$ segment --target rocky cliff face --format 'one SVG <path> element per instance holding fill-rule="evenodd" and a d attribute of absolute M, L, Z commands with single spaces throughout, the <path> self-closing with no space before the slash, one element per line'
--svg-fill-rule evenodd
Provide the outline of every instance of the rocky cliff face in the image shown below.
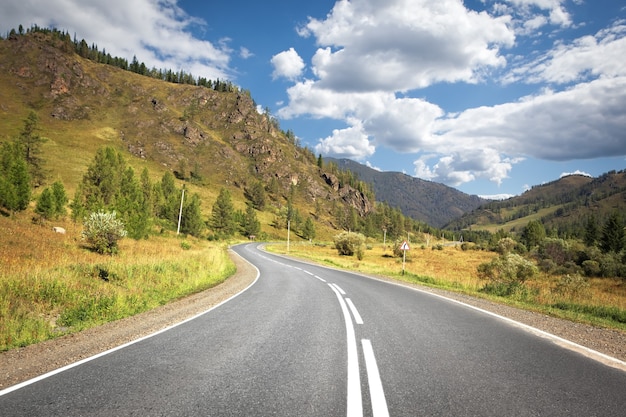
<path fill-rule="evenodd" d="M 114 142 L 138 158 L 155 161 L 175 171 L 183 164 L 200 177 L 215 178 L 225 183 L 243 188 L 253 181 L 261 180 L 266 183 L 273 179 L 277 180 L 282 194 L 286 196 L 291 185 L 298 185 L 305 201 L 339 201 L 354 207 L 361 216 L 372 210 L 373 204 L 361 193 L 349 187 L 338 188 L 316 165 L 310 151 L 297 147 L 280 129 L 277 123 L 267 115 L 259 113 L 249 93 L 239 90 L 223 92 L 200 86 L 169 83 L 82 58 L 74 53 L 73 44 L 48 34 L 30 33 L 0 41 L 0 70 L 9 76 L 0 81 L 14 83 L 23 96 L 17 98 L 31 107 L 38 107 L 40 115 L 51 118 L 69 125 L 78 123 L 87 124 L 104 137 L 107 143 Z"/>

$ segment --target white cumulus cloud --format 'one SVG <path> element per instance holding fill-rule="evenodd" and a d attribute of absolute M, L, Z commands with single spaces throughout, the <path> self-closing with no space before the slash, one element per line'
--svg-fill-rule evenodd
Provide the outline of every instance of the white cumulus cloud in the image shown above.
<path fill-rule="evenodd" d="M 0 26 L 13 28 L 20 23 L 27 28 L 34 24 L 43 27 L 55 27 L 97 45 L 112 55 L 130 59 L 134 56 L 150 68 L 155 67 L 161 69 L 182 69 L 196 76 L 201 76 L 211 79 L 228 79 L 232 71 L 229 66 L 232 52 L 228 46 L 228 39 L 218 39 L 212 42 L 195 38 L 191 32 L 191 28 L 207 26 L 203 20 L 190 16 L 180 8 L 175 0 L 154 1 L 148 0 L 109 0 L 105 2 L 94 0 L 73 1 L 69 0 L 48 0 L 44 1 L 22 0 L 4 4 L 0 16 Z"/>
<path fill-rule="evenodd" d="M 271 58 L 271 63 L 275 69 L 272 74 L 273 80 L 282 77 L 292 80 L 295 80 L 300 77 L 305 67 L 305 64 L 303 60 L 298 54 L 293 47 L 288 50 L 278 53 Z"/>

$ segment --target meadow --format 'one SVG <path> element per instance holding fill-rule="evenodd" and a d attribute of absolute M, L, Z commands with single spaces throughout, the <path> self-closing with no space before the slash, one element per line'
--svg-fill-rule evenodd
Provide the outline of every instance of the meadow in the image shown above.
<path fill-rule="evenodd" d="M 272 252 L 286 254 L 336 268 L 360 272 L 365 274 L 390 278 L 400 281 L 454 291 L 541 313 L 574 321 L 626 331 L 626 283 L 621 279 L 601 278 L 579 279 L 569 276 L 552 275 L 542 272 L 526 282 L 514 293 L 508 296 L 498 296 L 484 290 L 488 282 L 480 278 L 477 272 L 478 266 L 496 257 L 497 253 L 479 250 L 463 250 L 460 245 L 443 246 L 443 242 L 430 241 L 434 244 L 428 246 L 418 243 L 410 245 L 411 249 L 407 251 L 403 269 L 403 257 L 394 257 L 391 247 L 380 242 L 368 242 L 363 258 L 359 260 L 356 256 L 340 256 L 332 243 L 314 244 L 304 242 L 292 243 L 288 249 L 286 244 L 280 243 L 266 246 Z"/>
<path fill-rule="evenodd" d="M 65 234 L 54 233 L 51 228 L 32 225 L 25 212 L 12 218 L 0 217 L 0 351 L 28 345 L 143 312 L 184 296 L 210 288 L 222 282 L 235 272 L 235 267 L 229 258 L 224 244 L 209 242 L 205 240 L 172 236 L 154 236 L 146 240 L 121 239 L 119 254 L 113 256 L 97 254 L 89 249 L 80 238 L 82 225 L 66 221 L 59 225 L 67 229 Z"/>

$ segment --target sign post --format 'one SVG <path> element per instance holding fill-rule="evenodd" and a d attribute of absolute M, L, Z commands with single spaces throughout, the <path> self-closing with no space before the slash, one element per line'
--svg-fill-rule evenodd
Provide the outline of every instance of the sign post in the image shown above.
<path fill-rule="evenodd" d="M 406 252 L 411 249 L 410 248 L 409 245 L 407 241 L 405 241 L 401 244 L 400 248 L 403 252 L 402 274 L 403 276 L 405 273 L 405 268 L 406 256 Z"/>

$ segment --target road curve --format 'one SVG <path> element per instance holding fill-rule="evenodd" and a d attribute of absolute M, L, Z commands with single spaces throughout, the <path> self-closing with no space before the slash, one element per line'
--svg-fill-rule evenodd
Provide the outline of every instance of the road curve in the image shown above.
<path fill-rule="evenodd" d="M 76 416 L 80 415 L 205 416 L 411 416 L 430 415 L 483 416 L 618 416 L 626 409 L 626 372 L 603 364 L 499 318 L 437 296 L 349 273 L 291 260 L 259 251 L 256 243 L 232 248 L 260 270 L 257 282 L 231 300 L 183 324 L 13 390 L 0 391 L 0 416 Z"/>

